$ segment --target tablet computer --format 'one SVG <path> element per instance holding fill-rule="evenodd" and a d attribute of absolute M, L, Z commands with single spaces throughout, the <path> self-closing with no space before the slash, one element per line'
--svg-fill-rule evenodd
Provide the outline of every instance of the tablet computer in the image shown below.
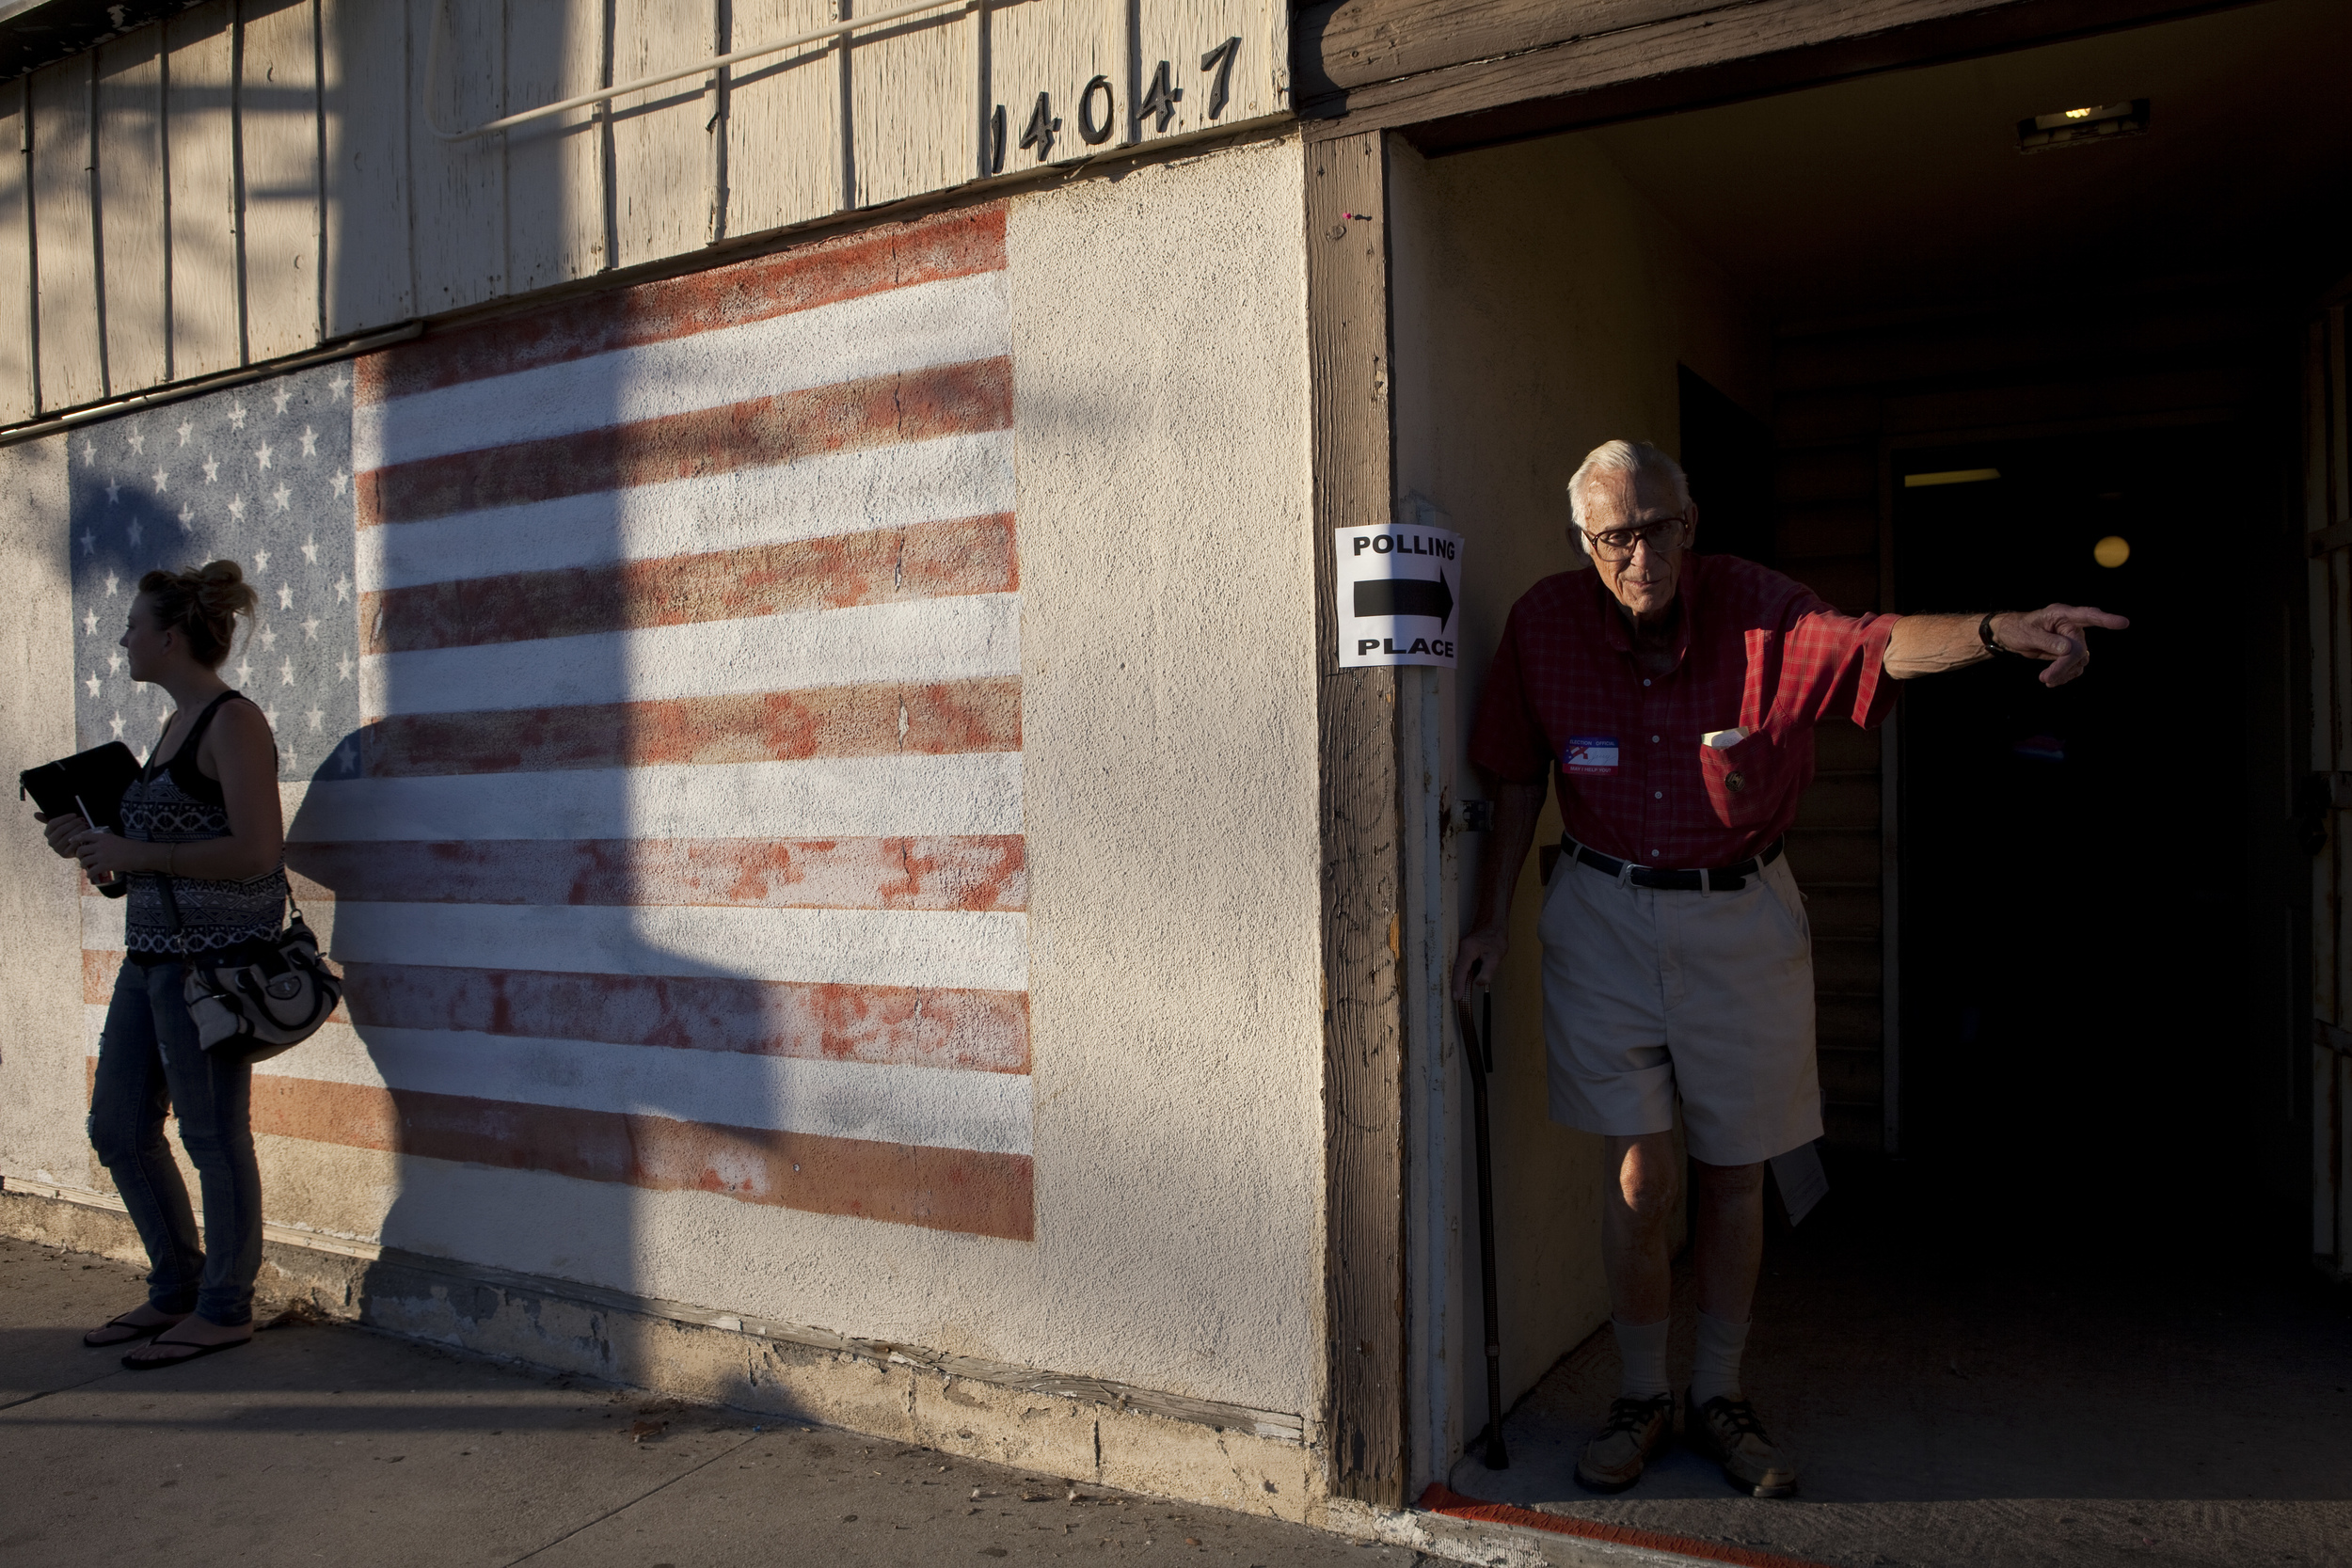
<path fill-rule="evenodd" d="M 123 793 L 140 773 L 140 765 L 132 751 L 119 740 L 20 772 L 20 796 L 30 795 L 47 816 L 85 812 L 91 825 L 120 832 L 120 805 Z"/>
<path fill-rule="evenodd" d="M 20 772 L 20 798 L 29 795 L 46 815 L 83 814 L 91 825 L 120 833 L 120 806 L 123 793 L 142 769 L 135 756 L 124 743 L 115 741 Z M 121 897 L 128 890 L 128 882 L 119 877 L 96 884 L 107 897 Z"/>

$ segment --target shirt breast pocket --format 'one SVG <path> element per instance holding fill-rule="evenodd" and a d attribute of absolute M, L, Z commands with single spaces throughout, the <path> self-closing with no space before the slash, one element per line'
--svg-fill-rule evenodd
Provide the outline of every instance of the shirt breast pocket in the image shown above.
<path fill-rule="evenodd" d="M 1710 806 L 1719 821 L 1727 827 L 1749 828 L 1770 820 L 1778 807 L 1785 777 L 1784 750 L 1769 732 L 1758 730 L 1728 746 L 1700 742 L 1703 779 Z"/>

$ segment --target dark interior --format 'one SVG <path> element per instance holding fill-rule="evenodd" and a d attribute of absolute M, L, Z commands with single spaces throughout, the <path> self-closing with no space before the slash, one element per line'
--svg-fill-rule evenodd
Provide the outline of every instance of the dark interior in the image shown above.
<path fill-rule="evenodd" d="M 2255 1128 L 2264 1054 L 2248 1038 L 2249 943 L 2278 936 L 2250 920 L 2247 794 L 2250 763 L 2281 738 L 2257 732 L 2247 647 L 2230 633 L 2221 582 L 2267 536 L 2278 500 L 2244 454 L 2263 448 L 2247 431 L 2218 426 L 1917 450 L 1900 454 L 1906 476 L 1992 470 L 1999 477 L 1894 489 L 1893 562 L 1898 603 L 1918 610 L 2058 603 L 2095 605 L 2131 617 L 2132 630 L 2094 637 L 2095 663 L 2086 679 L 2052 689 L 2027 659 L 2002 658 L 1920 683 L 1905 693 L 1899 741 L 1902 1102 L 1905 1154 L 2025 1223 L 2078 1228 L 2073 1203 L 2042 1201 L 2056 1192 L 2093 1197 L 2115 1227 L 2171 1226 L 2218 1196 Z M 2129 556 L 2110 568 L 2093 555 L 2101 540 L 2124 540 Z"/>

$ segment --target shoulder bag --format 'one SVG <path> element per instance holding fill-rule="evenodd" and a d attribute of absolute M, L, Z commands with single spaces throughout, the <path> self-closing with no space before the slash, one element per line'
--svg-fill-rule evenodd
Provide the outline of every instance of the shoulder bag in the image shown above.
<path fill-rule="evenodd" d="M 259 962 L 232 965 L 208 965 L 188 955 L 181 936 L 181 957 L 187 966 L 183 995 L 198 1026 L 201 1047 L 215 1058 L 244 1066 L 274 1057 L 310 1037 L 325 1023 L 342 1000 L 342 981 L 319 955 L 317 941 L 289 894 L 290 921 Z M 162 889 L 165 910 L 176 938 L 182 930 L 170 875 L 153 872 Z"/>

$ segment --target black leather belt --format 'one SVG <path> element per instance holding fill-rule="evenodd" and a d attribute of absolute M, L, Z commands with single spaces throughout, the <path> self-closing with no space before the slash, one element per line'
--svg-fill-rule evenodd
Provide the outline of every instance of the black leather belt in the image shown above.
<path fill-rule="evenodd" d="M 1727 866 L 1702 871 L 1656 869 L 1629 863 L 1581 845 L 1564 834 L 1561 847 L 1564 855 L 1582 864 L 1637 886 L 1679 891 L 1737 891 L 1744 887 L 1745 880 L 1777 859 L 1783 853 L 1785 839 L 1776 838 L 1754 857 Z"/>

